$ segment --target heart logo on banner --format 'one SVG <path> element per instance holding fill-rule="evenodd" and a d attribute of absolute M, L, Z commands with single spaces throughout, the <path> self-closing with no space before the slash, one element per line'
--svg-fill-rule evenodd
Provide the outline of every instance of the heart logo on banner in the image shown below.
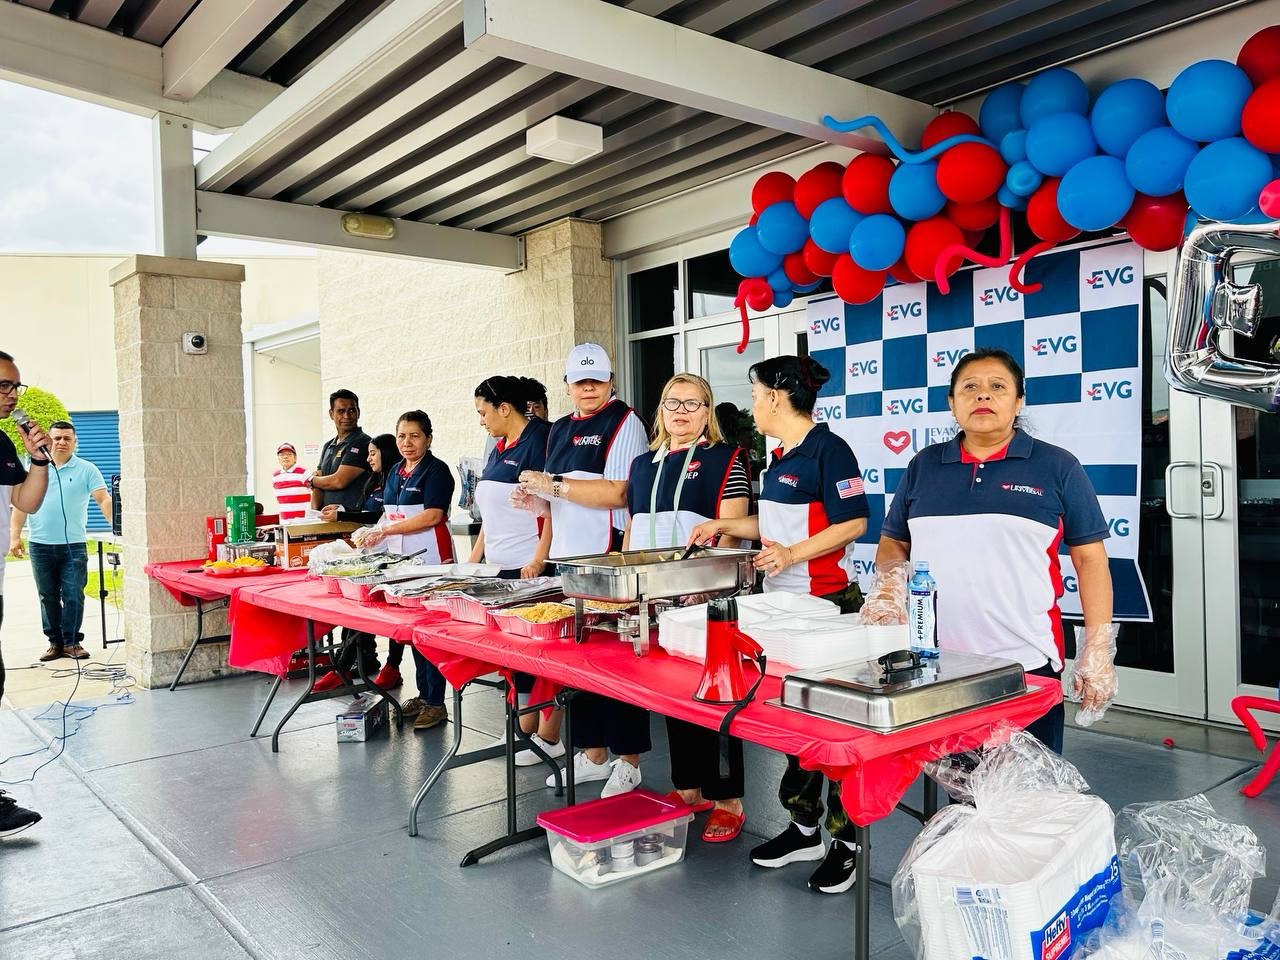
<path fill-rule="evenodd" d="M 911 441 L 911 435 L 906 431 L 891 431 L 884 434 L 883 439 L 883 444 L 895 454 L 899 454 L 909 446 Z"/>

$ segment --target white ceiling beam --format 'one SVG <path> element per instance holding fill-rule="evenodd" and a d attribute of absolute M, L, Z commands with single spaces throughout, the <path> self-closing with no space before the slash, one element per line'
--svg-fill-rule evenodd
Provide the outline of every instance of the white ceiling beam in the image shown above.
<path fill-rule="evenodd" d="M 292 244 L 308 247 L 362 252 L 400 258 L 432 261 L 457 266 L 467 266 L 509 273 L 523 269 L 523 241 L 519 238 L 404 220 L 395 220 L 396 234 L 392 240 L 367 239 L 348 235 L 341 227 L 343 211 L 311 206 L 201 191 L 196 191 L 197 229 L 200 234 Z"/>
<path fill-rule="evenodd" d="M 106 28 L 119 10 L 123 6 L 124 0 L 83 0 L 74 18 L 77 21 L 101 28 Z"/>
<path fill-rule="evenodd" d="M 206 0 L 197 6 L 162 48 L 163 74 L 163 92 L 166 97 L 187 101 L 196 95 L 289 5 L 289 0 Z"/>
<path fill-rule="evenodd" d="M 867 133 L 836 134 L 821 123 L 824 113 L 847 119 L 868 114 L 879 115 L 902 140 L 914 141 L 937 110 L 925 104 L 597 0 L 464 0 L 464 25 L 467 44 L 489 53 L 768 128 L 869 151 L 884 152 L 884 144 Z"/>
<path fill-rule="evenodd" d="M 197 184 L 201 189 L 225 190 L 264 161 L 287 153 L 290 147 L 332 120 L 335 114 L 348 106 L 391 73 L 409 63 L 430 44 L 457 26 L 461 0 L 392 0 L 284 91 L 281 95 L 200 161 L 197 167 Z"/>
<path fill-rule="evenodd" d="M 161 112 L 191 120 L 199 130 L 213 132 L 240 125 L 270 102 L 283 88 L 275 84 L 224 70 L 202 92 L 187 103 L 163 96 L 161 48 L 13 3 L 0 2 L 0 78 L 148 117 Z"/>
<path fill-rule="evenodd" d="M 151 0 L 138 18 L 134 31 L 135 38 L 150 44 L 159 45 L 166 40 L 198 0 Z"/>

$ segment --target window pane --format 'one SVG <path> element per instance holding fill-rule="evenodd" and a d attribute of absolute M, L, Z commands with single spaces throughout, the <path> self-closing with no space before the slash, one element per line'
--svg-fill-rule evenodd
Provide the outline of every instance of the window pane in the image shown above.
<path fill-rule="evenodd" d="M 629 292 L 630 332 L 639 332 L 659 329 L 675 325 L 678 305 L 678 264 L 670 264 L 631 274 L 628 280 Z"/>
<path fill-rule="evenodd" d="M 631 344 L 632 356 L 633 386 L 631 392 L 632 406 L 650 426 L 661 396 L 662 388 L 675 372 L 675 336 L 656 337 L 635 341 Z"/>
<path fill-rule="evenodd" d="M 733 310 L 738 286 L 742 279 L 730 265 L 727 249 L 687 260 L 687 272 L 689 291 L 689 315 L 691 319 L 724 313 Z"/>

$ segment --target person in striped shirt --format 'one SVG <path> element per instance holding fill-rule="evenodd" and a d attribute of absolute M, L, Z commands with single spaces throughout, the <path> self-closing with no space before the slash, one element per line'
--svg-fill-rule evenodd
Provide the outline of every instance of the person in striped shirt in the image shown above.
<path fill-rule="evenodd" d="M 280 466 L 273 474 L 273 487 L 279 507 L 279 516 L 282 521 L 303 517 L 310 502 L 311 495 L 306 483 L 309 471 L 297 464 L 296 450 L 292 444 L 286 442 L 280 444 L 277 449 L 277 459 Z"/>

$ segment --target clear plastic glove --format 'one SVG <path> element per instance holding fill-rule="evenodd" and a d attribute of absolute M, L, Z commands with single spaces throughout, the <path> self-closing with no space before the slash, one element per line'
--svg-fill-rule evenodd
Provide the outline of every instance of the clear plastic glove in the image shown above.
<path fill-rule="evenodd" d="M 518 486 L 509 495 L 509 502 L 513 507 L 531 512 L 536 517 L 544 517 L 550 515 L 550 507 L 548 501 L 536 495 L 526 492 Z"/>
<path fill-rule="evenodd" d="M 1111 623 L 1076 629 L 1077 653 L 1073 669 L 1063 676 L 1064 697 L 1080 704 L 1075 721 L 1080 727 L 1088 727 L 1103 717 L 1107 708 L 1116 696 L 1118 685 L 1114 664 L 1119 624 Z"/>
<path fill-rule="evenodd" d="M 385 528 L 380 525 L 376 526 L 358 528 L 352 535 L 352 541 L 356 547 L 362 550 L 369 550 L 383 543 L 387 535 Z"/>
<path fill-rule="evenodd" d="M 904 560 L 878 566 L 867 599 L 860 612 L 862 623 L 868 625 L 886 625 L 905 624 L 907 620 L 908 575 L 910 564 Z"/>
<path fill-rule="evenodd" d="M 519 476 L 518 481 L 519 489 L 525 493 L 539 497 L 545 500 L 552 500 L 553 480 L 551 474 L 543 471 L 523 471 Z"/>

